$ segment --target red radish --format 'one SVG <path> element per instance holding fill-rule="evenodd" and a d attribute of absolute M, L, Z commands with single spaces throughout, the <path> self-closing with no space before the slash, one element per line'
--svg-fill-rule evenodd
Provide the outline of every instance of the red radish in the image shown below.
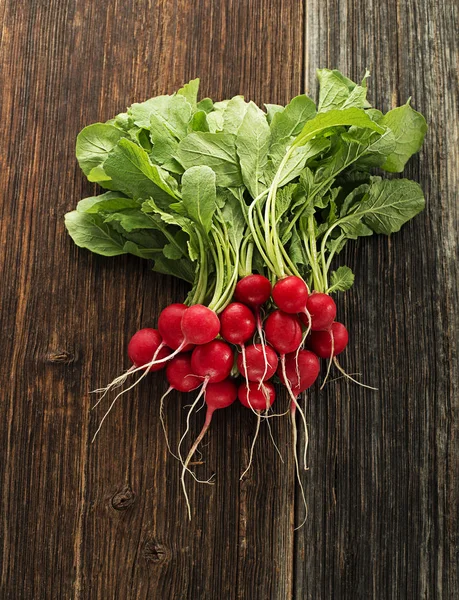
<path fill-rule="evenodd" d="M 198 344 L 205 344 L 214 339 L 218 335 L 220 328 L 220 320 L 214 311 L 202 305 L 196 304 L 183 311 L 181 322 L 182 340 L 172 353 L 166 352 L 166 356 L 160 357 L 166 343 L 161 342 L 152 356 L 144 363 L 137 362 L 142 357 L 150 355 L 146 352 L 133 355 L 137 342 L 134 345 L 134 337 L 131 341 L 134 346 L 132 352 L 136 366 L 114 380 L 106 388 L 96 391 L 103 391 L 104 395 L 111 389 L 125 382 L 127 376 L 142 370 L 151 371 L 161 369 L 164 363 L 169 361 L 185 349 Z M 163 331 L 171 329 L 172 342 L 175 346 L 178 338 L 177 329 L 177 312 L 182 310 L 175 307 L 172 311 L 163 311 L 161 322 L 161 327 Z M 141 378 L 134 385 L 140 382 Z"/>
<path fill-rule="evenodd" d="M 266 382 L 260 387 L 254 382 L 250 382 L 248 387 L 246 383 L 239 384 L 238 393 L 238 397 L 242 405 L 248 408 L 258 411 L 266 410 L 268 408 L 273 404 L 276 396 L 275 389 L 272 383 Z"/>
<path fill-rule="evenodd" d="M 235 295 L 236 299 L 250 306 L 254 309 L 256 318 L 257 332 L 260 340 L 265 366 L 265 373 L 268 368 L 268 361 L 265 349 L 266 346 L 263 331 L 261 313 L 260 313 L 262 305 L 269 300 L 272 288 L 270 281 L 262 275 L 256 274 L 252 274 L 241 279 L 236 286 L 235 291 Z M 263 379 L 267 376 L 265 375 Z"/>
<path fill-rule="evenodd" d="M 246 365 L 244 366 L 243 356 L 239 354 L 237 361 L 237 366 L 239 371 L 244 377 L 250 381 L 259 383 L 268 380 L 275 374 L 278 363 L 278 358 L 276 352 L 269 346 L 265 346 L 265 351 L 266 361 L 263 355 L 263 349 L 261 344 L 256 344 L 245 347 L 245 359 Z"/>
<path fill-rule="evenodd" d="M 176 458 L 179 459 L 172 451 L 170 447 L 166 426 L 164 420 L 164 401 L 173 389 L 183 392 L 189 392 L 199 387 L 202 383 L 202 379 L 194 374 L 191 367 L 191 353 L 184 353 L 176 356 L 167 364 L 166 371 L 166 377 L 169 383 L 169 387 L 160 399 L 160 404 L 159 408 L 160 420 L 169 452 Z"/>
<path fill-rule="evenodd" d="M 255 329 L 255 318 L 251 310 L 245 305 L 241 303 L 235 302 L 228 305 L 223 311 L 220 316 L 221 327 L 220 332 L 221 336 L 227 341 L 234 344 L 240 345 L 242 354 L 242 360 L 244 364 L 246 360 L 245 356 L 245 342 L 252 337 Z M 246 380 L 248 384 L 247 375 Z"/>
<path fill-rule="evenodd" d="M 295 351 L 300 346 L 302 339 L 302 331 L 298 317 L 284 312 L 280 310 L 274 310 L 268 317 L 265 322 L 264 327 L 267 340 L 279 354 L 284 355 Z"/>
<path fill-rule="evenodd" d="M 294 276 L 287 276 L 276 283 L 272 290 L 272 296 L 275 303 L 283 312 L 291 314 L 304 312 L 308 298 L 308 289 L 305 283 L 301 278 Z"/>
<path fill-rule="evenodd" d="M 166 377 L 169 383 L 171 389 L 177 390 L 181 392 L 189 392 L 197 388 L 202 384 L 202 378 L 196 376 L 193 371 L 191 364 L 191 356 L 190 352 L 185 354 L 180 354 L 173 358 L 168 364 L 166 368 Z"/>
<path fill-rule="evenodd" d="M 191 366 L 195 375 L 202 377 L 210 383 L 216 383 L 224 380 L 229 376 L 232 368 L 234 359 L 232 350 L 229 345 L 222 341 L 218 340 L 214 340 L 206 344 L 198 346 L 193 350 L 191 358 Z"/>
<path fill-rule="evenodd" d="M 305 415 L 298 402 L 297 398 L 302 391 L 304 391 L 312 385 L 317 378 L 320 368 L 318 358 L 313 353 L 306 350 L 301 350 L 300 352 L 281 357 L 281 367 L 278 371 L 278 374 L 288 391 L 291 401 L 290 413 L 292 426 L 292 445 L 293 445 L 296 474 L 302 496 L 303 502 L 306 510 L 306 503 L 304 491 L 301 480 L 297 450 L 297 440 L 296 411 L 297 409 L 304 424 L 305 432 L 304 457 L 304 469 L 307 469 L 306 461 L 308 442 L 308 429 Z M 303 526 L 303 521 L 299 527 Z"/>
<path fill-rule="evenodd" d="M 190 450 L 183 464 L 183 468 L 181 478 L 182 485 L 186 501 L 189 519 L 191 520 L 191 510 L 189 502 L 184 479 L 189 463 L 197 448 L 207 431 L 210 425 L 213 414 L 215 410 L 225 408 L 231 405 L 237 399 L 237 388 L 234 382 L 230 379 L 208 384 L 202 391 L 196 400 L 194 406 L 203 392 L 207 408 L 205 420 L 203 427 Z M 189 412 L 187 421 L 189 422 L 189 417 L 193 406 Z M 187 430 L 189 428 L 187 423 Z"/>
<path fill-rule="evenodd" d="M 165 344 L 169 347 L 175 350 L 181 346 L 184 340 L 184 336 L 181 327 L 182 318 L 185 312 L 189 309 L 185 304 L 177 303 L 173 303 L 162 310 L 158 320 L 158 329 Z M 184 352 L 191 350 L 194 346 L 191 344 L 187 344 L 180 349 Z"/>
<path fill-rule="evenodd" d="M 223 311 L 220 316 L 220 321 L 221 325 L 220 332 L 221 336 L 228 342 L 243 346 L 252 336 L 256 328 L 255 318 L 251 310 L 245 305 L 241 303 L 235 302 L 228 305 Z"/>
<path fill-rule="evenodd" d="M 197 304 L 190 307 L 184 312 L 181 323 L 182 332 L 187 343 L 199 345 L 206 344 L 216 338 L 220 330 L 220 322 L 215 312 L 208 308 L 202 305 Z"/>
<path fill-rule="evenodd" d="M 292 392 L 297 396 L 304 391 L 313 385 L 319 375 L 320 369 L 320 364 L 316 355 L 308 350 L 301 350 L 298 354 L 298 362 L 297 362 L 295 353 L 290 354 L 285 357 L 285 372 L 291 388 Z M 283 384 L 286 384 L 281 364 L 278 369 L 277 373 Z"/>
<path fill-rule="evenodd" d="M 144 371 L 137 381 L 126 389 L 117 394 L 102 418 L 98 427 L 93 437 L 92 442 L 96 438 L 105 420 L 120 396 L 134 388 L 149 372 L 161 370 L 164 366 L 164 362 L 168 360 L 171 355 L 171 351 L 163 342 L 158 330 L 151 328 L 145 328 L 136 332 L 132 337 L 128 345 L 128 355 L 134 366 L 116 378 L 105 388 L 95 391 L 103 393 L 93 408 L 94 409 L 111 389 L 119 387 L 125 382 L 128 376 L 139 371 Z M 158 364 L 154 363 L 158 360 Z"/>
<path fill-rule="evenodd" d="M 306 307 L 310 317 L 309 319 L 307 312 L 300 315 L 301 321 L 313 331 L 318 331 L 327 330 L 332 324 L 336 316 L 336 305 L 333 299 L 328 294 L 317 292 L 313 292 L 308 298 Z"/>
<path fill-rule="evenodd" d="M 329 330 L 325 331 L 313 331 L 307 346 L 321 358 L 330 358 L 330 359 L 344 351 L 348 343 L 348 332 L 345 326 L 338 322 L 333 322 Z"/>
<path fill-rule="evenodd" d="M 253 382 L 240 384 L 238 391 L 238 397 L 241 403 L 244 406 L 256 412 L 257 418 L 257 424 L 253 440 L 251 445 L 248 465 L 240 477 L 241 481 L 252 465 L 254 448 L 259 434 L 261 419 L 261 411 L 267 411 L 274 402 L 276 395 L 274 386 L 269 382 L 262 383 L 259 385 Z M 273 440 L 274 446 L 278 449 Z"/>
<path fill-rule="evenodd" d="M 262 275 L 257 274 L 253 274 L 244 277 L 237 283 L 234 294 L 235 297 L 238 301 L 254 308 L 258 308 L 266 302 L 267 302 L 271 294 L 271 284 L 269 280 Z"/>
<path fill-rule="evenodd" d="M 145 328 L 136 332 L 132 337 L 128 345 L 128 355 L 135 367 L 142 367 L 150 363 L 158 349 L 161 348 L 157 354 L 156 358 L 163 359 L 171 353 L 169 348 L 164 345 L 162 338 L 157 329 Z M 164 368 L 164 362 L 156 365 L 151 365 L 148 370 L 152 372 Z"/>

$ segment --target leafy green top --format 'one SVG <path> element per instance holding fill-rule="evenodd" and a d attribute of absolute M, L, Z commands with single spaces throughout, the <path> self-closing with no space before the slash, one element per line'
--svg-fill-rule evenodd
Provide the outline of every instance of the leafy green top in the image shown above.
<path fill-rule="evenodd" d="M 198 101 L 199 79 L 188 82 L 176 94 L 159 96 L 136 104 L 106 123 L 97 123 L 84 128 L 77 138 L 76 153 L 79 164 L 88 179 L 109 191 L 83 200 L 64 219 L 75 244 L 107 257 L 127 253 L 152 260 L 155 271 L 175 275 L 193 284 L 188 303 L 205 302 L 218 312 L 230 301 L 238 278 L 255 270 L 275 279 L 291 273 L 305 278 L 316 291 L 345 291 L 352 286 L 354 277 L 350 268 L 342 266 L 328 276 L 332 260 L 348 240 L 377 233 L 392 234 L 424 208 L 424 194 L 417 183 L 404 179 L 385 179 L 369 174 L 372 168 L 399 174 L 411 156 L 419 150 L 427 130 L 423 116 L 411 108 L 410 101 L 384 115 L 371 107 L 366 98 L 368 72 L 360 85 L 334 70 L 318 70 L 319 100 L 317 105 L 304 94 L 293 98 L 286 107 L 269 103 L 264 111 L 241 96 L 215 103 L 209 98 Z"/>

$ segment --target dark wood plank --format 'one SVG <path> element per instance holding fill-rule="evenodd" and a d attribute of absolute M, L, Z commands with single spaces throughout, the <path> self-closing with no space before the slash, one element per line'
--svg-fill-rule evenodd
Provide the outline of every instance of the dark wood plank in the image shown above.
<path fill-rule="evenodd" d="M 295 598 L 326 599 L 456 599 L 459 587 L 457 551 L 458 470 L 458 316 L 458 169 L 457 2 L 378 2 L 357 0 L 320 2 L 310 0 L 306 3 L 305 54 L 306 83 L 313 93 L 316 66 L 339 68 L 353 78 L 361 77 L 366 67 L 371 68 L 370 95 L 377 107 L 386 110 L 412 96 L 413 106 L 425 114 L 430 126 L 423 152 L 411 161 L 406 174 L 422 184 L 427 198 L 427 210 L 391 239 L 376 236 L 349 247 L 342 259 L 356 271 L 356 286 L 339 304 L 340 315 L 350 329 L 352 343 L 342 361 L 349 371 L 360 371 L 362 380 L 379 387 L 378 394 L 337 380 L 319 395 L 316 389 L 310 398 L 308 415 L 311 425 L 311 468 L 305 478 L 311 515 L 303 531 L 296 536 Z"/>
<path fill-rule="evenodd" d="M 203 93 L 218 98 L 241 92 L 257 101 L 285 102 L 301 90 L 303 74 L 302 4 L 293 2 L 173 2 L 141 0 L 133 5 L 120 2 L 2 2 L 1 116 L 5 134 L 1 136 L 1 270 L 3 277 L 1 309 L 2 442 L 2 591 L 4 598 L 288 598 L 293 592 L 293 483 L 288 424 L 277 423 L 274 430 L 287 462 L 281 466 L 264 430 L 251 475 L 241 486 L 238 481 L 254 426 L 253 418 L 238 407 L 217 415 L 203 452 L 206 462 L 203 473 L 217 472 L 217 484 L 213 488 L 189 484 L 194 511 L 193 521 L 188 524 L 179 485 L 177 463 L 167 455 L 159 423 L 157 401 L 165 385 L 155 376 L 119 403 L 93 446 L 89 442 L 103 412 L 89 413 L 91 401 L 87 392 L 126 367 L 126 343 L 136 328 L 153 324 L 161 307 L 185 294 L 182 284 L 150 272 L 147 265 L 132 258 L 102 259 L 74 247 L 64 231 L 63 216 L 80 198 L 93 192 L 79 172 L 74 159 L 74 137 L 84 124 L 109 118 L 134 101 L 175 89 L 190 77 L 201 76 Z M 172 395 L 166 413 L 174 445 L 184 427 L 184 399 Z M 201 412 L 191 424 L 195 435 L 202 420 Z"/>

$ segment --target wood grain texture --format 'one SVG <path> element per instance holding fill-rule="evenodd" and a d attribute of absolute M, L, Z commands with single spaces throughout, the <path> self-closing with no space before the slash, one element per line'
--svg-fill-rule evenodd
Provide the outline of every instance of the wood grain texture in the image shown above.
<path fill-rule="evenodd" d="M 459 588 L 457 529 L 459 451 L 458 447 L 457 261 L 458 201 L 458 99 L 457 6 L 455 2 L 375 0 L 282 1 L 140 0 L 134 3 L 55 0 L 0 1 L 1 44 L 0 231 L 2 287 L 0 320 L 1 440 L 1 599 L 251 599 L 453 599 Z M 384 110 L 412 95 L 413 105 L 424 113 L 431 125 L 424 149 L 410 164 L 407 175 L 421 182 L 428 200 L 427 210 L 392 239 L 377 237 L 350 246 L 344 258 L 356 273 L 356 288 L 341 301 L 339 309 L 352 334 L 352 345 L 342 362 L 381 390 L 376 394 L 337 380 L 320 393 L 314 388 L 307 402 L 311 439 L 310 470 L 304 475 L 309 511 L 306 527 L 294 533 L 294 522 L 302 513 L 293 473 L 288 422 L 275 422 L 274 432 L 286 462 L 282 466 L 264 430 L 249 479 L 239 483 L 255 421 L 237 406 L 217 414 L 203 451 L 202 474 L 217 473 L 217 484 L 212 487 L 189 483 L 194 521 L 187 523 L 176 461 L 166 454 L 156 403 L 164 385 L 156 376 L 119 402 L 94 445 L 89 442 L 103 412 L 88 413 L 92 399 L 86 393 L 126 367 L 126 341 L 137 328 L 153 324 L 162 306 L 184 296 L 182 283 L 152 273 L 145 263 L 132 257 L 105 259 L 75 248 L 64 231 L 62 215 L 94 189 L 82 179 L 73 155 L 77 131 L 90 122 L 106 120 L 134 101 L 174 90 L 191 77 L 201 76 L 203 94 L 217 98 L 242 93 L 257 102 L 286 102 L 305 87 L 314 95 L 314 71 L 317 66 L 335 66 L 356 78 L 371 67 L 371 99 Z M 185 426 L 184 397 L 172 396 L 165 411 L 174 446 Z M 199 432 L 201 412 L 192 421 L 192 434 Z"/>

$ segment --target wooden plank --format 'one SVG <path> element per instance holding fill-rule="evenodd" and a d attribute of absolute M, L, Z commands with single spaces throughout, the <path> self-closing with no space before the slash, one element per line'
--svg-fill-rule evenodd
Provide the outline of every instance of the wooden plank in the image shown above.
<path fill-rule="evenodd" d="M 412 105 L 425 114 L 430 126 L 423 151 L 410 162 L 406 175 L 420 182 L 427 197 L 427 210 L 392 238 L 374 237 L 349 246 L 342 260 L 356 271 L 356 285 L 339 304 L 339 315 L 350 328 L 351 346 L 342 361 L 349 371 L 359 371 L 363 381 L 380 387 L 377 394 L 339 380 L 331 384 L 319 395 L 315 389 L 310 398 L 308 416 L 311 426 L 310 470 L 305 477 L 310 514 L 308 522 L 296 538 L 295 599 L 404 598 L 437 599 L 456 598 L 459 587 L 457 554 L 458 466 L 458 316 L 457 253 L 459 161 L 458 151 L 457 2 L 362 2 L 357 0 L 320 2 L 309 0 L 305 5 L 305 70 L 308 89 L 315 91 L 314 72 L 317 67 L 338 68 L 354 79 L 362 76 L 366 67 L 371 68 L 370 98 L 377 107 L 386 110 L 412 96 Z"/>
<path fill-rule="evenodd" d="M 242 92 L 256 101 L 285 102 L 302 88 L 302 4 L 277 2 L 174 2 L 142 0 L 131 6 L 121 2 L 11 2 L 2 2 L 1 115 L 7 133 L 1 137 L 1 270 L 3 277 L 0 319 L 3 393 L 0 405 L 2 428 L 1 494 L 2 500 L 2 598 L 290 598 L 293 580 L 293 482 L 291 458 L 281 465 L 264 431 L 250 476 L 241 486 L 239 480 L 254 426 L 253 418 L 238 407 L 217 415 L 203 452 L 206 463 L 202 473 L 218 473 L 216 487 L 190 485 L 194 521 L 187 523 L 176 461 L 167 455 L 158 417 L 158 398 L 165 386 L 155 377 L 119 402 L 94 445 L 89 444 L 102 412 L 89 413 L 91 399 L 87 392 L 126 368 L 126 341 L 137 328 L 153 324 L 162 306 L 182 298 L 186 290 L 180 283 L 151 273 L 147 265 L 133 258 L 104 259 L 75 248 L 64 230 L 63 216 L 80 198 L 93 192 L 78 170 L 74 157 L 75 134 L 86 124 L 111 117 L 133 101 L 173 90 L 196 74 L 202 77 L 202 92 L 218 98 Z M 184 426 L 183 398 L 172 395 L 165 412 L 174 446 Z M 291 438 L 287 424 L 276 422 L 273 430 L 285 455 Z M 195 435 L 202 419 L 201 412 L 191 423 Z"/>

